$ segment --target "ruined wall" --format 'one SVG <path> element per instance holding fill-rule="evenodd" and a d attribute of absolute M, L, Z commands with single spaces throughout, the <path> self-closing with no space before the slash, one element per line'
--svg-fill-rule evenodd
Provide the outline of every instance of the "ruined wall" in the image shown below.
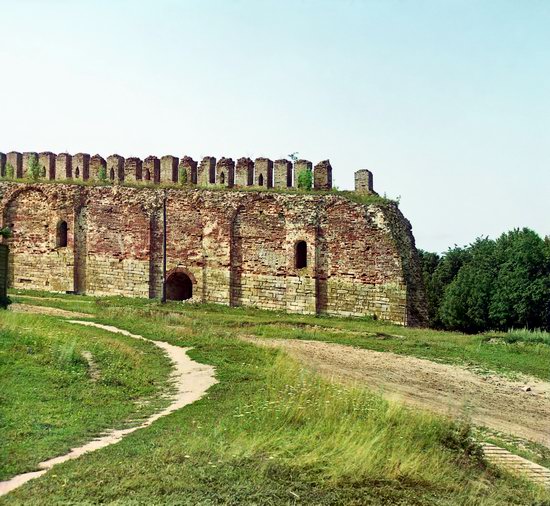
<path fill-rule="evenodd" d="M 372 315 L 401 324 L 423 324 L 426 316 L 419 265 L 410 226 L 394 204 L 364 205 L 333 194 L 315 194 L 305 195 L 267 192 L 211 191 L 205 189 L 145 188 L 2 182 L 0 188 L 2 224 L 13 227 L 13 237 L 6 242 L 10 245 L 9 278 L 12 287 L 102 295 L 113 294 L 142 297 L 158 297 L 162 294 L 164 214 L 166 208 L 166 249 L 168 281 L 182 275 L 189 281 L 193 301 L 260 307 L 304 313 L 322 313 L 340 315 Z M 67 245 L 59 246 L 59 223 L 67 223 Z M 307 265 L 297 265 L 299 243 L 303 244 Z"/>

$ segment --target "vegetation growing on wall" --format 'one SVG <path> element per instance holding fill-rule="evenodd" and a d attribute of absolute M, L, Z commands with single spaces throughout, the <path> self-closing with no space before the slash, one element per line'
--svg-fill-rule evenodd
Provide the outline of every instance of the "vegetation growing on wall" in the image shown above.
<path fill-rule="evenodd" d="M 13 166 L 9 163 L 7 163 L 5 169 L 5 178 L 9 179 L 13 179 L 15 175 L 15 170 Z"/>
<path fill-rule="evenodd" d="M 107 182 L 107 174 L 106 167 L 101 165 L 98 171 L 98 177 L 99 181 L 103 183 Z"/>
<path fill-rule="evenodd" d="M 313 181 L 313 173 L 310 169 L 306 169 L 299 172 L 297 178 L 297 187 L 302 190 L 306 190 L 308 191 L 312 189 Z"/>
<path fill-rule="evenodd" d="M 473 333 L 491 329 L 506 330 L 511 328 L 550 329 L 550 238 L 543 239 L 530 229 L 524 228 L 504 233 L 497 239 L 480 238 L 465 248 L 453 247 L 441 257 L 434 253 L 420 252 L 427 295 L 430 324 L 434 328 L 455 329 Z"/>
<path fill-rule="evenodd" d="M 29 157 L 28 172 L 28 176 L 31 180 L 36 181 L 41 177 L 41 168 L 38 160 L 35 154 Z"/>

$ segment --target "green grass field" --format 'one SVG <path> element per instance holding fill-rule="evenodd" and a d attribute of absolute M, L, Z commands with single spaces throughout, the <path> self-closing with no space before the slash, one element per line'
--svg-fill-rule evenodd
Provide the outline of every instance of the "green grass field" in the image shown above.
<path fill-rule="evenodd" d="M 369 391 L 329 383 L 302 368 L 279 351 L 257 347 L 238 338 L 242 335 L 323 340 L 406 354 L 513 374 L 526 373 L 548 378 L 550 351 L 545 343 L 499 344 L 486 337 L 403 328 L 365 319 L 320 318 L 254 310 L 125 299 L 64 296 L 51 300 L 26 298 L 27 294 L 10 294 L 15 301 L 90 313 L 95 321 L 116 326 L 150 338 L 193 347 L 189 354 L 197 361 L 215 365 L 220 383 L 212 387 L 205 398 L 154 423 L 151 427 L 132 434 L 119 443 L 62 465 L 1 499 L 0 504 L 260 504 L 431 504 L 454 505 L 550 504 L 550 493 L 484 465 L 466 428 L 439 417 L 416 411 L 386 401 Z M 1 441 L 8 441 L 9 464 L 4 468 L 5 476 L 28 469 L 45 456 L 54 456 L 67 447 L 65 435 L 75 441 L 135 415 L 135 399 L 146 399 L 166 387 L 167 362 L 148 344 L 93 329 L 77 327 L 53 317 L 2 312 L 0 318 L 2 349 L 2 402 L 3 416 Z M 104 386 L 100 380 L 92 384 L 80 351 L 87 349 L 97 356 L 99 371 L 113 369 L 113 381 Z M 17 438 L 13 428 L 25 423 L 33 404 L 36 408 L 28 437 Z M 46 440 L 39 424 L 48 417 L 56 421 L 57 436 Z M 88 388 L 95 388 L 103 401 L 87 407 Z M 36 346 L 39 361 L 25 351 L 29 339 Z M 41 446 L 40 459 L 27 449 Z M 14 405 L 12 399 L 23 399 L 24 410 Z M 62 377 L 58 386 L 50 379 Z"/>

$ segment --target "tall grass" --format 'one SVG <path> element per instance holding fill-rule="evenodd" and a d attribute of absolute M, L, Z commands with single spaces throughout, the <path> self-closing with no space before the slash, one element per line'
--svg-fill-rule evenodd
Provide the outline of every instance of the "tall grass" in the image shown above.
<path fill-rule="evenodd" d="M 232 432 L 234 438 L 228 452 L 243 457 L 251 457 L 261 455 L 283 461 L 294 467 L 315 467 L 323 477 L 331 480 L 402 479 L 450 484 L 457 479 L 457 460 L 464 461 L 465 452 L 474 448 L 469 439 L 469 431 L 459 431 L 457 426 L 439 417 L 405 408 L 395 403 L 388 402 L 372 392 L 331 383 L 310 372 L 304 370 L 287 356 L 280 355 L 268 373 L 265 387 L 255 400 L 241 402 L 234 408 L 233 423 L 226 429 Z M 462 450 L 445 446 L 448 441 L 456 441 L 457 434 L 463 434 Z M 470 464 L 481 467 L 481 461 L 472 458 Z"/>
<path fill-rule="evenodd" d="M 533 344 L 541 344 L 550 345 L 550 332 L 545 331 L 538 329 L 531 330 L 527 329 L 512 329 L 508 331 L 505 337 L 505 341 L 511 344 L 512 343 L 523 342 Z"/>

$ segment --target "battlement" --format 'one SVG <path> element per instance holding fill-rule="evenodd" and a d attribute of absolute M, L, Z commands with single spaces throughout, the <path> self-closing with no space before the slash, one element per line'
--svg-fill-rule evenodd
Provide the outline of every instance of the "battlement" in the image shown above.
<path fill-rule="evenodd" d="M 327 191 L 332 189 L 332 167 L 329 160 L 322 161 L 313 166 L 312 162 L 303 159 L 293 162 L 286 159 L 272 160 L 262 157 L 253 160 L 249 158 L 239 158 L 235 164 L 232 158 L 205 156 L 200 163 L 187 156 L 180 158 L 170 155 L 159 157 L 149 156 L 143 160 L 136 157 L 125 158 L 115 153 L 105 158 L 98 154 L 91 156 L 85 153 L 74 154 L 44 152 L 40 153 L 30 152 L 21 153 L 13 151 L 6 154 L 0 152 L 0 177 L 7 179 L 18 179 L 30 177 L 30 164 L 33 159 L 37 161 L 40 167 L 39 180 L 110 182 L 114 184 L 130 183 L 195 185 L 206 186 L 275 188 L 294 188 L 298 186 L 298 174 L 306 170 L 312 172 L 313 190 Z M 355 173 L 355 191 L 373 193 L 372 184 L 372 172 L 363 170 Z M 368 172 L 368 182 L 364 181 Z"/>

